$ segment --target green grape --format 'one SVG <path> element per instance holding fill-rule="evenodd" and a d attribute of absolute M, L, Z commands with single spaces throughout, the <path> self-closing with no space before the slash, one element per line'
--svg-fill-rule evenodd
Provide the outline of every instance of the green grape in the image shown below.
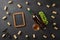
<path fill-rule="evenodd" d="M 41 12 L 40 10 L 39 15 L 41 18 L 44 24 L 47 25 L 48 23 L 47 17 L 46 16 L 42 10 Z"/>

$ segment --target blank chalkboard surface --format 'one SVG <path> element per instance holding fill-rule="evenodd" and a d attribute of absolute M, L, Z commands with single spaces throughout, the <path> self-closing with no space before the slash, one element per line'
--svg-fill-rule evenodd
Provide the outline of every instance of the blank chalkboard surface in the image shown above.
<path fill-rule="evenodd" d="M 14 13 L 13 16 L 14 26 L 17 27 L 25 26 L 25 17 L 23 12 L 16 12 L 18 13 Z M 18 23 L 18 21 L 19 21 L 19 22 Z"/>

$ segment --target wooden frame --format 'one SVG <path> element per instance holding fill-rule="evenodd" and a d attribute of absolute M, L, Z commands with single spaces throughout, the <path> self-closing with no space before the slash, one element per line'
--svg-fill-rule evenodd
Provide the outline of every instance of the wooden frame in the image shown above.
<path fill-rule="evenodd" d="M 24 13 L 22 12 L 16 12 L 18 13 L 14 13 L 13 15 L 14 27 L 20 27 L 25 26 L 25 22 Z M 23 23 L 23 24 L 19 25 L 21 24 L 17 25 L 16 24 L 16 20 L 15 16 L 19 14 L 20 15 L 22 15 Z"/>

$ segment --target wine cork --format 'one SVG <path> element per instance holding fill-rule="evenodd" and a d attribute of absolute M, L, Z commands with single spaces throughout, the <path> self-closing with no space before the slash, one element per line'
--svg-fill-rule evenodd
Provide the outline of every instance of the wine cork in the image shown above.
<path fill-rule="evenodd" d="M 24 36 L 27 38 L 30 36 L 26 35 Z"/>
<path fill-rule="evenodd" d="M 50 35 L 52 36 L 50 37 L 55 38 L 55 35 L 53 34 Z"/>
<path fill-rule="evenodd" d="M 51 15 L 51 18 L 54 19 L 55 19 L 55 16 Z"/>
<path fill-rule="evenodd" d="M 28 1 L 25 2 L 27 6 L 29 3 Z"/>
<path fill-rule="evenodd" d="M 53 14 L 57 14 L 57 12 L 56 11 L 52 11 Z"/>
<path fill-rule="evenodd" d="M 54 29 L 57 30 L 58 30 L 58 27 L 55 26 Z"/>
<path fill-rule="evenodd" d="M 55 26 L 56 24 L 54 21 L 53 25 Z"/>
<path fill-rule="evenodd" d="M 4 9 L 6 12 L 8 7 L 6 5 L 5 7 L 4 5 Z"/>
<path fill-rule="evenodd" d="M 2 38 L 6 36 L 6 34 L 4 34 L 3 33 Z"/>
<path fill-rule="evenodd" d="M 27 8 L 28 11 L 30 11 L 30 8 Z"/>
<path fill-rule="evenodd" d="M 55 7 L 57 5 L 54 3 L 53 2 L 52 7 Z"/>
<path fill-rule="evenodd" d="M 19 8 L 22 8 L 22 5 L 21 4 L 17 4 L 18 9 Z"/>
<path fill-rule="evenodd" d="M 3 16 L 2 18 L 3 20 L 7 19 L 7 16 Z"/>
<path fill-rule="evenodd" d="M 9 15 L 9 12 L 7 10 L 6 14 Z"/>
<path fill-rule="evenodd" d="M 8 26 L 11 26 L 10 22 L 7 22 Z"/>
<path fill-rule="evenodd" d="M 39 2 L 37 2 L 37 5 L 40 6 L 42 4 Z"/>
<path fill-rule="evenodd" d="M 33 38 L 36 38 L 36 36 L 37 35 L 33 34 Z"/>
<path fill-rule="evenodd" d="M 17 39 L 17 36 L 15 35 L 13 35 L 14 39 Z"/>
<path fill-rule="evenodd" d="M 19 35 L 23 32 L 20 31 L 19 30 L 17 34 Z"/>
<path fill-rule="evenodd" d="M 45 35 L 43 35 L 43 38 L 47 38 L 47 36 Z"/>
<path fill-rule="evenodd" d="M 46 5 L 47 8 L 50 8 L 50 5 Z"/>
<path fill-rule="evenodd" d="M 9 2 L 8 0 L 8 4 L 12 4 L 13 1 L 11 0 Z"/>

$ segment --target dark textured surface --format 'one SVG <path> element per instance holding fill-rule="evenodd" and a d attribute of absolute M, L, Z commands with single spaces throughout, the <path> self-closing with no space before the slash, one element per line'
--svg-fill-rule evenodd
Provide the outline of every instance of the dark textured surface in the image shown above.
<path fill-rule="evenodd" d="M 25 35 L 28 34 L 29 36 L 29 40 L 60 40 L 60 30 L 55 30 L 53 29 L 52 22 L 56 22 L 57 23 L 57 27 L 60 29 L 60 0 L 13 0 L 13 4 L 10 4 L 6 3 L 10 0 L 0 0 L 0 36 L 0 40 L 15 40 L 13 38 L 11 39 L 7 38 L 9 37 L 3 38 L 1 36 L 3 34 L 2 31 L 7 28 L 9 29 L 7 30 L 11 35 L 16 34 L 17 34 L 17 33 L 20 29 L 22 31 L 22 35 L 20 37 L 19 35 L 17 40 L 26 40 Z M 47 16 L 48 19 L 50 23 L 47 25 L 47 29 L 42 31 L 40 30 L 35 32 L 32 28 L 32 26 L 34 22 L 31 15 L 29 13 L 26 9 L 28 7 L 30 7 L 33 11 L 35 14 L 39 14 L 37 13 L 41 10 L 43 10 Z M 25 13 L 26 25 L 25 27 L 19 28 L 15 28 L 13 24 L 13 18 L 12 17 L 13 13 L 18 12 L 19 12 L 22 11 Z M 57 18 L 53 20 L 49 17 L 53 14 L 51 12 L 52 10 L 56 10 L 58 13 L 59 14 L 55 15 L 56 17 Z M 48 8 L 50 9 L 46 8 L 46 4 L 47 4 L 51 5 L 54 1 L 55 2 L 57 6 L 56 7 Z M 8 7 L 8 11 L 10 12 L 10 15 L 6 15 L 6 14 L 6 10 L 5 12 L 3 9 L 5 5 Z M 23 6 L 20 10 L 17 6 L 16 6 L 18 2 L 20 4 Z M 50 35 L 52 33 L 54 33 L 56 37 L 55 39 L 52 39 Z M 48 35 L 48 37 L 49 38 L 45 39 L 41 36 L 44 34 Z M 2 17 L 5 16 L 5 15 L 8 17 L 7 20 L 3 21 L 5 20 L 2 20 Z M 33 33 L 37 34 L 36 35 L 36 39 L 33 39 L 32 36 Z M 37 3 L 39 1 L 43 4 L 39 7 L 37 4 Z M 10 28 L 7 24 L 6 24 L 8 21 L 12 24 Z M 30 2 L 29 3 L 29 5 L 26 5 L 25 2 L 26 1 Z M 19 21 L 18 20 L 18 22 L 19 22 Z"/>

